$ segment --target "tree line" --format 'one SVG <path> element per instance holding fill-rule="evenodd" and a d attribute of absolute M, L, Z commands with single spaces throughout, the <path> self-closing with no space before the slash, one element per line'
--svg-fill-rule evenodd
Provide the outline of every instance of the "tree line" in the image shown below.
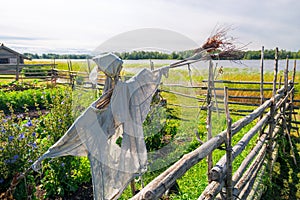
<path fill-rule="evenodd" d="M 24 53 L 25 56 L 30 58 L 33 59 L 85 59 L 92 58 L 92 56 L 87 54 L 58 54 L 50 53 L 38 55 L 36 52 L 35 54 L 29 53 Z"/>
<path fill-rule="evenodd" d="M 189 57 L 193 55 L 195 51 L 191 50 L 187 50 L 189 51 L 174 52 L 170 53 L 166 53 L 155 51 L 138 51 L 118 53 L 114 53 L 119 56 L 121 59 L 126 60 L 152 59 L 184 59 Z M 87 54 L 55 54 L 51 53 L 38 55 L 38 54 L 25 53 L 24 55 L 33 59 L 88 59 L 92 58 L 92 56 Z M 242 59 L 245 60 L 251 60 L 260 59 L 261 55 L 261 50 L 249 50 L 247 51 L 243 51 L 243 55 Z M 296 52 L 288 51 L 283 49 L 279 51 L 279 59 L 284 59 L 288 56 L 291 59 L 300 59 L 300 50 Z M 266 49 L 268 50 L 264 50 L 264 58 L 267 59 L 274 59 L 275 55 L 275 50 L 274 50 Z"/>
<path fill-rule="evenodd" d="M 284 59 L 288 57 L 291 59 L 300 59 L 300 50 L 299 50 L 296 52 L 289 51 L 282 49 L 280 51 L 279 49 L 278 55 L 279 59 Z M 261 50 L 256 51 L 250 50 L 245 52 L 243 59 L 247 60 L 256 59 L 260 59 L 261 55 Z M 264 50 L 264 59 L 274 59 L 275 55 L 275 50 L 271 49 L 272 50 L 268 49 L 270 50 L 266 49 L 268 50 Z"/>

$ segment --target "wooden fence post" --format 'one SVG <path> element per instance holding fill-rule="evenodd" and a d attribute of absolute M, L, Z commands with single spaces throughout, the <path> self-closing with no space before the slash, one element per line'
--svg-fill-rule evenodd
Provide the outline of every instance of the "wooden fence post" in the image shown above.
<path fill-rule="evenodd" d="M 151 59 L 149 60 L 150 64 L 150 70 L 153 71 L 154 69 L 154 64 L 152 60 Z"/>
<path fill-rule="evenodd" d="M 292 117 L 293 119 L 292 113 L 294 109 L 294 100 L 295 90 L 293 90 L 291 95 L 290 102 L 290 119 L 289 119 L 291 123 L 290 124 L 290 128 L 292 128 Z M 296 86 L 295 85 L 295 83 L 296 69 L 297 63 L 295 59 L 294 62 L 293 68 L 292 83 L 292 87 Z M 296 128 L 298 136 L 300 136 L 298 126 L 296 123 L 297 130 Z M 296 116 L 294 113 L 294 117 L 296 121 Z"/>
<path fill-rule="evenodd" d="M 276 94 L 276 83 L 277 79 L 278 67 L 278 49 L 276 46 L 275 53 L 274 67 L 274 71 L 273 86 L 273 98 Z"/>
<path fill-rule="evenodd" d="M 291 139 L 290 135 L 291 127 L 290 119 L 287 120 L 286 111 L 287 107 L 288 109 L 287 101 L 288 103 L 288 99 L 286 97 L 285 100 L 282 107 L 283 120 L 284 118 L 283 122 L 286 132 L 289 144 L 290 144 L 291 152 L 293 159 L 295 165 L 297 166 L 296 158 L 294 152 L 294 148 Z M 284 94 L 285 96 L 288 95 L 288 75 L 289 69 L 288 71 L 289 65 L 289 59 L 287 55 L 286 62 L 286 67 L 284 73 Z M 294 91 L 294 90 L 293 86 L 291 89 Z M 293 93 L 292 91 L 291 95 Z M 288 105 L 291 106 L 291 104 Z M 290 114 L 289 115 L 290 117 Z"/>
<path fill-rule="evenodd" d="M 226 115 L 227 128 L 226 141 L 225 139 L 226 151 L 226 163 L 227 167 L 225 184 L 226 188 L 226 199 L 228 200 L 232 200 L 233 198 L 232 176 L 232 153 L 231 138 L 232 140 L 231 130 L 232 118 L 231 120 L 228 106 L 228 89 L 226 86 L 224 89 L 224 103 Z"/>
<path fill-rule="evenodd" d="M 260 94 L 261 100 L 260 104 L 262 105 L 264 101 L 264 86 L 263 88 L 264 80 L 264 46 L 262 46 L 261 55 L 260 71 Z"/>
<path fill-rule="evenodd" d="M 19 79 L 19 68 L 20 60 L 20 56 L 18 56 L 17 59 L 16 72 L 16 78 L 15 78 L 17 82 Z"/>
<path fill-rule="evenodd" d="M 289 59 L 287 55 L 286 60 L 286 64 L 284 72 L 284 95 L 286 96 L 288 92 L 288 75 Z M 284 102 L 282 108 L 281 106 L 281 111 L 284 116 L 285 120 L 286 118 L 286 108 L 287 98 Z M 284 120 L 285 125 L 287 125 L 286 122 L 288 121 Z"/>
<path fill-rule="evenodd" d="M 276 96 L 276 91 L 278 68 L 278 47 L 276 47 L 275 51 L 274 68 L 273 87 L 272 96 L 271 101 L 272 103 L 270 107 L 270 113 L 269 128 L 268 135 L 269 139 L 268 150 L 269 150 L 268 157 L 269 155 L 268 167 L 270 175 L 270 181 L 272 177 L 272 170 L 271 161 L 270 159 L 272 155 L 272 151 L 273 141 L 272 135 L 275 127 L 275 119 L 274 121 L 276 103 L 275 94 Z"/>
<path fill-rule="evenodd" d="M 287 93 L 288 87 L 288 75 L 289 69 L 288 71 L 289 65 L 289 58 L 287 55 L 286 60 L 286 67 L 284 73 L 284 81 L 285 93 Z"/>
<path fill-rule="evenodd" d="M 260 99 L 261 97 L 260 101 L 260 105 L 262 105 L 264 102 L 264 46 L 262 46 L 261 53 L 260 71 Z M 260 132 L 261 135 L 263 133 L 263 129 L 261 129 Z M 262 116 L 261 114 L 260 119 L 262 119 L 263 115 Z"/>
<path fill-rule="evenodd" d="M 279 88 L 281 88 L 282 82 L 282 75 L 280 75 L 279 80 L 279 84 L 278 82 Z"/>
<path fill-rule="evenodd" d="M 206 122 L 207 134 L 207 140 L 211 139 L 212 137 L 212 125 L 211 121 L 212 109 L 212 102 L 211 100 L 212 94 L 211 90 L 213 78 L 213 64 L 211 60 L 210 59 L 209 66 L 208 82 L 207 95 L 207 118 Z M 212 152 L 208 154 L 207 158 L 208 168 L 207 173 L 208 177 L 208 181 L 209 183 L 211 182 L 210 171 L 212 169 L 213 165 L 212 156 Z"/>

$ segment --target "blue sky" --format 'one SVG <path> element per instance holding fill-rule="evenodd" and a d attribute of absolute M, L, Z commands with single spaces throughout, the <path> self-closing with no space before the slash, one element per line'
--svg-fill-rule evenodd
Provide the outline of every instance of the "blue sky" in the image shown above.
<path fill-rule="evenodd" d="M 294 51 L 300 50 L 300 0 L 253 0 L 249 1 L 235 0 L 228 0 L 224 1 L 218 0 L 211 1 L 205 0 L 125 0 L 112 0 L 108 1 L 96 0 L 42 0 L 28 0 L 24 1 L 10 0 L 1 0 L 0 25 L 0 42 L 23 51 L 39 52 L 46 51 L 59 51 L 87 50 L 91 51 L 112 37 L 121 33 L 142 28 L 154 28 L 165 29 L 178 32 L 200 44 L 209 36 L 217 25 L 231 25 L 234 29 L 228 33 L 236 38 L 241 45 L 249 43 L 247 49 L 260 49 L 263 44 L 268 49 L 277 47 Z"/>

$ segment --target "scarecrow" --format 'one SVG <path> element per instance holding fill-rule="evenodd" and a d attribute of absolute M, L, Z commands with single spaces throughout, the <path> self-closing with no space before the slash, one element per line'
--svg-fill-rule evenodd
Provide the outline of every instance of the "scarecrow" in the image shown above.
<path fill-rule="evenodd" d="M 168 68 L 164 68 L 154 71 L 144 69 L 127 81 L 120 81 L 119 76 L 122 66 L 122 60 L 112 53 L 109 53 L 93 58 L 99 68 L 106 76 L 106 80 L 103 94 L 100 98 L 90 105 L 82 115 L 78 117 L 62 138 L 56 143 L 43 155 L 33 164 L 33 170 L 39 170 L 41 161 L 47 158 L 53 158 L 67 155 L 80 156 L 88 156 L 91 166 L 94 195 L 94 199 L 115 199 L 119 197 L 124 189 L 133 178 L 140 175 L 146 171 L 147 152 L 144 140 L 142 124 L 148 113 L 153 95 L 160 83 L 162 75 L 168 73 Z M 117 144 L 117 139 L 121 140 L 121 145 Z"/>

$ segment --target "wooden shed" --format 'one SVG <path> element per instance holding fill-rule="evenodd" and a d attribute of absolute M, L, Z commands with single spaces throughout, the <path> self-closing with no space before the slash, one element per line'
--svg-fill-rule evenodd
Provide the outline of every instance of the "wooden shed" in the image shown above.
<path fill-rule="evenodd" d="M 2 43 L 0 46 L 0 65 L 6 64 L 15 65 L 20 64 L 24 64 L 24 59 L 30 60 L 31 59 L 27 57 L 22 54 L 19 53 L 7 47 Z"/>

